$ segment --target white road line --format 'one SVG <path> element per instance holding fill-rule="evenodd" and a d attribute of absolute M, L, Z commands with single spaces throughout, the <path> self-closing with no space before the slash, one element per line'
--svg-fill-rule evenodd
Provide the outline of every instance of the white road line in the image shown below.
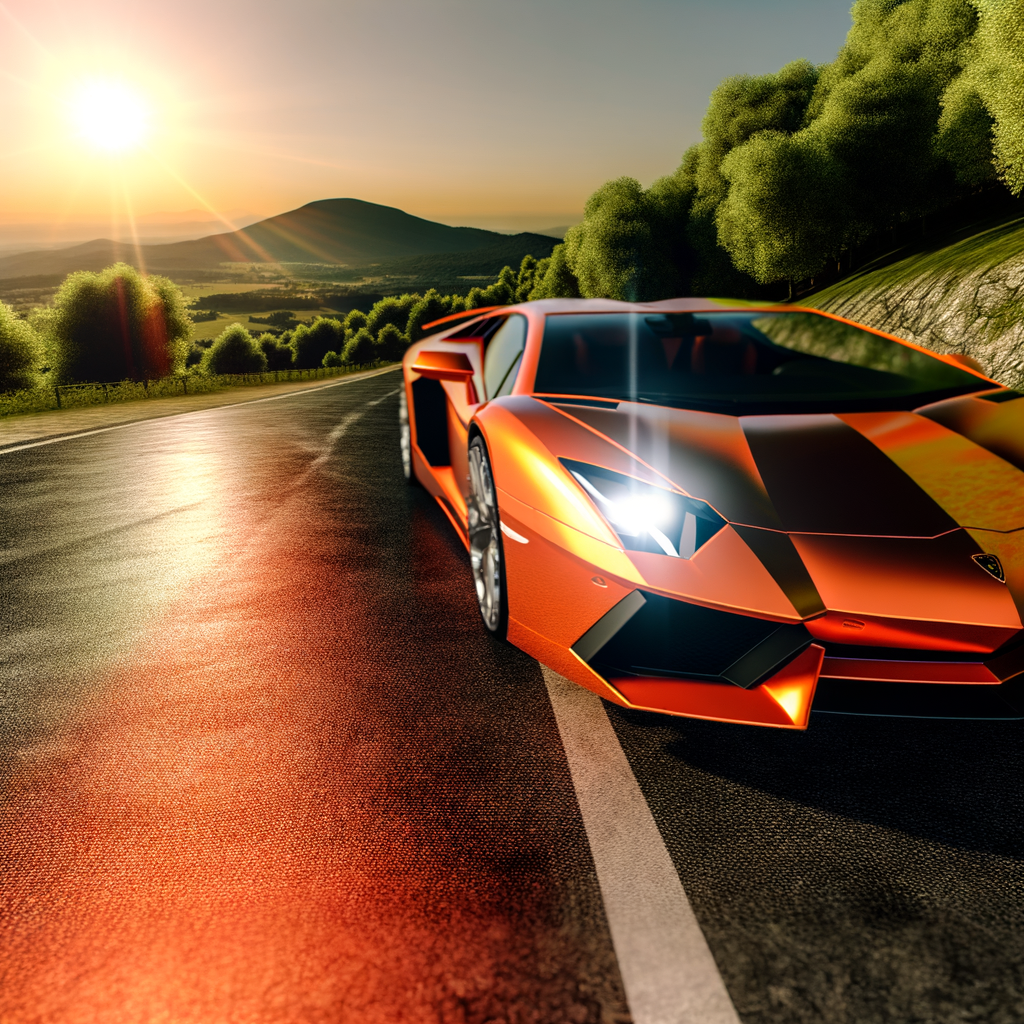
<path fill-rule="evenodd" d="M 303 479 L 330 459 L 337 443 L 347 432 L 350 426 L 361 418 L 364 414 L 363 410 L 358 410 L 348 414 L 332 429 L 327 438 L 325 447 L 321 453 L 311 464 L 307 472 L 303 475 Z"/>
<path fill-rule="evenodd" d="M 223 410 L 306 395 L 330 388 L 368 379 L 400 368 L 400 363 L 398 366 L 390 367 L 365 375 L 349 377 L 318 387 L 295 391 L 279 395 L 176 413 L 161 417 L 153 417 L 72 434 L 68 434 L 0 449 L 0 456 L 10 453 L 94 435 L 135 426 L 160 420 L 166 420 L 199 413 Z"/>
<path fill-rule="evenodd" d="M 402 388 L 398 388 L 377 399 L 371 401 L 366 404 L 373 406 L 377 405 L 400 392 Z"/>
<path fill-rule="evenodd" d="M 630 1010 L 635 1024 L 739 1024 L 739 1019 L 655 822 L 599 697 L 542 666 L 588 837 Z"/>

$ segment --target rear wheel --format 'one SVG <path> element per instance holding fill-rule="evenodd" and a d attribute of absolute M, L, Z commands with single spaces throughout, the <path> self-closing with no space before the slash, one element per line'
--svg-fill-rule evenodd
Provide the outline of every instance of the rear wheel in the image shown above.
<path fill-rule="evenodd" d="M 404 381 L 400 392 L 399 409 L 399 431 L 400 447 L 403 471 L 406 483 L 412 486 L 418 486 L 418 481 L 413 470 L 411 436 L 408 406 Z"/>
<path fill-rule="evenodd" d="M 488 630 L 499 639 L 504 639 L 507 632 L 508 613 L 502 542 L 496 495 L 487 449 L 482 437 L 478 436 L 471 441 L 468 454 L 470 485 L 468 512 L 471 567 L 481 615 Z"/>

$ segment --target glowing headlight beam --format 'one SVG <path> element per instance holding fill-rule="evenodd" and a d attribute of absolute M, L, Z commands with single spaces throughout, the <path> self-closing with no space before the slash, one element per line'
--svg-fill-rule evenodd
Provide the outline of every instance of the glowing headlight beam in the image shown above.
<path fill-rule="evenodd" d="M 680 557 L 680 553 L 665 534 L 654 524 L 664 522 L 670 513 L 666 503 L 655 496 L 635 495 L 624 501 L 615 501 L 606 497 L 582 474 L 572 470 L 572 475 L 599 506 L 613 526 L 633 536 L 646 532 L 666 554 L 672 557 Z M 692 532 L 695 541 L 696 518 L 691 516 L 694 521 Z"/>

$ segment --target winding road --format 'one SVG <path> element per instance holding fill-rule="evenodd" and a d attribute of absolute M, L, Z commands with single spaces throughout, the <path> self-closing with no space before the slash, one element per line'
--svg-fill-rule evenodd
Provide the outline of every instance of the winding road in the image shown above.
<path fill-rule="evenodd" d="M 398 374 L 390 370 L 296 392 L 37 443 L 0 445 L 0 742 L 4 790 L 0 826 L 0 1018 L 6 1024 L 521 1024 L 811 1024 L 1019 1024 L 1024 1018 L 1024 723 L 875 719 L 815 714 L 805 734 L 659 717 L 609 706 L 487 635 L 478 619 L 466 553 L 433 500 L 403 482 L 396 436 Z"/>

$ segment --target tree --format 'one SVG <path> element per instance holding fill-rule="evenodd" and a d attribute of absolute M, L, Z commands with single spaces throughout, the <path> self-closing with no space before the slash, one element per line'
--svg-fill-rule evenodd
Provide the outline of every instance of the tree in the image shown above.
<path fill-rule="evenodd" d="M 363 365 L 374 361 L 377 357 L 375 350 L 374 337 L 368 328 L 363 327 L 346 343 L 342 355 L 343 363 L 350 365 Z"/>
<path fill-rule="evenodd" d="M 953 165 L 964 158 L 963 147 L 977 146 L 978 124 L 971 111 L 963 87 L 955 84 L 970 59 L 978 15 L 967 0 L 858 0 L 852 10 L 853 24 L 836 61 L 822 69 L 806 118 L 807 129 L 844 169 L 848 218 L 839 241 L 845 245 L 946 204 L 957 192 L 957 179 L 976 177 L 977 153 L 966 158 L 974 170 Z M 970 124 L 972 139 L 952 138 L 950 129 L 962 130 Z"/>
<path fill-rule="evenodd" d="M 357 309 L 349 312 L 344 321 L 344 329 L 346 339 L 351 338 L 361 328 L 366 326 L 367 322 L 367 314 Z"/>
<path fill-rule="evenodd" d="M 69 275 L 56 293 L 52 306 L 40 316 L 48 345 L 53 379 L 58 382 L 85 381 L 143 380 L 159 378 L 184 367 L 192 327 L 181 291 L 165 277 L 145 276 L 128 264 L 118 263 L 99 273 L 77 272 Z"/>
<path fill-rule="evenodd" d="M 35 332 L 28 323 L 18 318 L 12 307 L 0 302 L 0 392 L 31 388 L 39 382 L 38 371 L 42 358 L 42 349 Z"/>
<path fill-rule="evenodd" d="M 339 353 L 334 351 L 329 351 L 324 356 L 322 362 L 322 366 L 328 368 L 340 367 L 340 366 L 344 365 L 344 361 Z"/>
<path fill-rule="evenodd" d="M 997 175 L 993 155 L 993 119 L 975 85 L 974 77 L 970 70 L 966 70 L 950 83 L 940 99 L 942 110 L 934 143 L 936 154 L 952 167 L 957 183 L 963 186 L 974 187 L 993 180 Z"/>
<path fill-rule="evenodd" d="M 779 72 L 760 76 L 738 75 L 725 79 L 712 93 L 702 125 L 702 139 L 699 156 L 688 154 L 697 194 L 695 200 L 697 216 L 712 214 L 727 193 L 728 185 L 721 172 L 722 163 L 730 151 L 744 143 L 756 133 L 769 130 L 792 134 L 801 128 L 818 79 L 818 69 L 807 60 L 798 60 L 784 66 Z"/>
<path fill-rule="evenodd" d="M 464 300 L 462 296 L 453 295 L 443 296 L 432 288 L 419 298 L 410 311 L 405 332 L 410 342 L 418 341 L 424 336 L 423 325 L 452 314 L 462 312 L 464 308 Z"/>
<path fill-rule="evenodd" d="M 717 234 L 738 268 L 764 285 L 781 279 L 798 280 L 817 274 L 836 247 L 837 227 L 844 222 L 842 173 L 822 147 L 816 147 L 805 132 L 792 135 L 774 131 L 758 132 L 742 145 L 732 150 L 723 162 L 722 172 L 730 187 L 727 195 L 716 211 Z"/>
<path fill-rule="evenodd" d="M 334 318 L 316 317 L 310 325 L 301 325 L 294 330 L 291 343 L 295 353 L 294 360 L 295 368 L 310 369 L 321 366 L 325 354 L 329 351 L 338 351 L 344 343 L 344 328 L 341 322 Z"/>
<path fill-rule="evenodd" d="M 579 283 L 567 261 L 565 244 L 561 243 L 555 246 L 550 257 L 541 260 L 538 265 L 535 286 L 529 297 L 530 301 L 542 299 L 566 297 L 580 297 Z"/>
<path fill-rule="evenodd" d="M 408 339 L 393 323 L 388 323 L 382 328 L 375 341 L 374 360 L 389 361 L 398 361 L 403 357 L 405 350 L 408 345 Z"/>
<path fill-rule="evenodd" d="M 538 261 L 531 255 L 525 255 L 521 262 L 517 277 L 514 299 L 516 303 L 526 302 L 536 283 L 536 276 Z"/>
<path fill-rule="evenodd" d="M 515 300 L 516 290 L 518 281 L 516 271 L 511 267 L 506 265 L 500 273 L 497 280 L 485 288 L 473 287 L 464 300 L 464 310 L 512 304 Z"/>
<path fill-rule="evenodd" d="M 993 122 L 994 157 L 999 176 L 1014 195 L 1021 195 L 1024 190 L 1024 41 L 1024 0 L 974 0 L 980 16 L 972 80 Z"/>
<path fill-rule="evenodd" d="M 365 326 L 376 339 L 384 325 L 392 324 L 401 332 L 405 330 L 408 323 L 410 312 L 421 296 L 414 294 L 404 294 L 400 296 L 389 296 L 380 300 L 373 306 L 368 315 Z"/>
<path fill-rule="evenodd" d="M 666 199 L 676 200 L 676 193 L 663 183 L 659 191 L 646 192 L 633 178 L 621 178 L 606 183 L 587 200 L 583 222 L 570 229 L 565 240 L 565 259 L 579 283 L 580 292 L 587 297 L 602 297 L 630 301 L 645 301 L 670 297 L 681 290 L 680 269 L 671 258 L 670 237 L 681 233 L 685 222 L 668 224 L 670 210 Z"/>
<path fill-rule="evenodd" d="M 212 374 L 234 374 L 263 372 L 268 369 L 267 358 L 246 329 L 238 322 L 226 328 L 207 351 L 201 365 L 206 372 Z"/>
<path fill-rule="evenodd" d="M 294 363 L 294 350 L 288 342 L 269 333 L 263 333 L 256 339 L 256 343 L 266 357 L 268 370 L 275 371 L 290 369 Z"/>

